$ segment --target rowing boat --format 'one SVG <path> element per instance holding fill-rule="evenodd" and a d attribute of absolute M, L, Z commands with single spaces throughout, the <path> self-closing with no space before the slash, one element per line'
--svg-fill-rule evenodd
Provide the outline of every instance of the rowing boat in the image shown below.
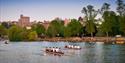
<path fill-rule="evenodd" d="M 80 50 L 81 48 L 82 47 L 78 46 L 69 45 L 67 46 L 66 44 L 65 48 L 70 49 Z"/>

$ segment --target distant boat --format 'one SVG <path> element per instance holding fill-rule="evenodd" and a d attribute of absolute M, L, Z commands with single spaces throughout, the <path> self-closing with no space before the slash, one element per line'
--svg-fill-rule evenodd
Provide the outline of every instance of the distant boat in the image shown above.
<path fill-rule="evenodd" d="M 5 42 L 5 44 L 9 44 L 9 40 L 5 40 L 4 44 Z"/>
<path fill-rule="evenodd" d="M 65 48 L 70 49 L 80 50 L 82 48 L 79 46 L 69 45 L 67 46 L 66 44 Z"/>

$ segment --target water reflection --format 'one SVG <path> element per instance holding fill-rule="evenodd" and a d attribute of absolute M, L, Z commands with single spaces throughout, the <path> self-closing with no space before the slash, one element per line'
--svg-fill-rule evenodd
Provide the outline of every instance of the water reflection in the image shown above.
<path fill-rule="evenodd" d="M 92 43 L 94 42 L 87 43 L 83 42 L 83 43 L 76 42 L 78 43 L 64 42 L 49 42 L 43 41 L 45 42 L 11 42 L 11 43 L 7 45 L 3 44 L 0 44 L 0 63 L 42 63 L 40 62 L 45 63 L 125 63 L 125 59 L 124 61 L 125 55 L 125 45 L 121 45 L 105 44 L 102 42 Z M 65 55 L 63 56 L 45 55 L 45 52 L 42 50 L 46 47 L 61 47 L 61 48 L 65 53 Z M 82 49 L 80 50 L 65 49 L 64 46 L 67 45 L 78 45 L 82 47 Z"/>

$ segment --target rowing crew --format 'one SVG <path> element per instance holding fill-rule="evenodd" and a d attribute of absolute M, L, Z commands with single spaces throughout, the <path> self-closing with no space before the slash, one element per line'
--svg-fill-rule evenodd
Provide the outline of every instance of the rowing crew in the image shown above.
<path fill-rule="evenodd" d="M 66 45 L 65 48 L 72 49 L 81 49 L 81 47 L 79 46 L 70 45 Z"/>
<path fill-rule="evenodd" d="M 45 50 L 47 53 L 51 52 L 49 53 L 54 53 L 65 54 L 59 49 L 61 48 L 55 47 L 52 48 L 52 47 L 47 48 L 47 46 Z"/>

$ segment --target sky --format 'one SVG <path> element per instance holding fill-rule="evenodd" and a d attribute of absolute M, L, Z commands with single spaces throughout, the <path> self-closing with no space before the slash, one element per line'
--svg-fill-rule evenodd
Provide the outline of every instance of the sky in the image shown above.
<path fill-rule="evenodd" d="M 57 17 L 64 19 L 67 18 L 77 18 L 81 16 L 83 17 L 85 15 L 81 13 L 82 8 L 87 6 L 88 5 L 93 5 L 95 9 L 100 9 L 104 2 L 105 4 L 105 2 L 111 4 L 111 5 L 110 9 L 115 11 L 116 7 L 116 3 L 115 1 L 117 0 L 0 0 L 0 21 L 18 21 L 19 18 L 22 13 L 25 16 L 29 16 L 31 21 L 35 21 L 33 20 L 39 21 L 48 20 L 52 20 Z"/>

